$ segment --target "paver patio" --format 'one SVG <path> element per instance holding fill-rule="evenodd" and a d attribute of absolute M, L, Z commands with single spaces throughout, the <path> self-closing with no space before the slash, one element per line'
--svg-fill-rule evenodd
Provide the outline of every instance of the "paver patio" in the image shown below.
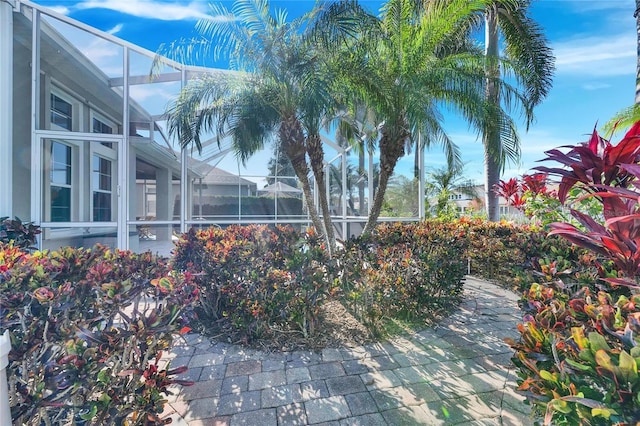
<path fill-rule="evenodd" d="M 189 370 L 184 377 L 198 382 L 193 386 L 182 388 L 179 393 L 169 398 L 168 410 L 176 425 L 254 425 L 267 426 L 319 424 L 340 426 L 353 425 L 434 425 L 464 424 L 485 425 L 530 425 L 529 408 L 515 391 L 515 376 L 510 359 L 512 351 L 502 340 L 506 337 L 517 337 L 516 325 L 521 318 L 516 295 L 493 284 L 467 276 L 465 283 L 465 299 L 458 310 L 435 328 L 382 342 L 353 348 L 328 348 L 319 353 L 300 351 L 285 353 L 267 353 L 217 342 L 210 342 L 208 338 L 193 334 L 177 343 L 169 355 L 174 366 L 189 365 Z"/>

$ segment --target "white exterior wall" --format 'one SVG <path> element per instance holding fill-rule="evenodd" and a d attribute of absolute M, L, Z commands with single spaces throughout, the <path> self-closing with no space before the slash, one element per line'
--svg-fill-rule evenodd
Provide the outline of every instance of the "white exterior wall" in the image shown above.
<path fill-rule="evenodd" d="M 0 169 L 0 216 L 13 216 L 13 151 L 12 147 L 13 129 L 13 48 L 13 9 L 12 4 L 5 0 L 0 0 L 0 158 L 2 162 Z"/>

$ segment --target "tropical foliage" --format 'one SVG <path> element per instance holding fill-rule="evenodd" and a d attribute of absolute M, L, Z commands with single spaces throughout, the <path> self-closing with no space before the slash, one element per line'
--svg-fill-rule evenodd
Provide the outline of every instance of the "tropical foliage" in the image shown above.
<path fill-rule="evenodd" d="M 382 207 L 387 186 L 399 159 L 421 138 L 423 147 L 442 145 L 451 165 L 459 161 L 459 153 L 453 141 L 448 138 L 442 126 L 439 107 L 443 104 L 459 112 L 478 130 L 488 115 L 502 114 L 501 108 L 488 111 L 483 98 L 485 81 L 482 55 L 470 41 L 469 30 L 475 14 L 483 12 L 486 1 L 462 1 L 430 2 L 423 8 L 421 3 L 407 0 L 391 0 L 384 4 L 380 18 L 366 30 L 366 36 L 358 38 L 350 50 L 344 77 L 353 96 L 354 111 L 362 106 L 373 114 L 374 122 L 384 123 L 380 126 L 378 146 L 380 153 L 380 177 L 364 233 L 372 233 Z M 509 86 L 503 85 L 502 89 L 509 96 L 518 96 Z"/>
<path fill-rule="evenodd" d="M 378 227 L 375 234 L 352 240 L 345 244 L 341 288 L 344 304 L 357 318 L 377 335 L 385 335 L 385 322 L 393 318 L 414 321 L 433 320 L 437 315 L 449 310 L 459 302 L 462 291 L 462 280 L 466 267 L 466 261 L 458 255 L 464 248 L 464 242 L 451 233 L 445 223 L 427 222 L 419 224 L 391 224 Z"/>
<path fill-rule="evenodd" d="M 485 100 L 496 107 L 504 103 L 509 104 L 510 100 L 504 98 L 495 82 L 501 78 L 513 78 L 526 94 L 521 99 L 526 127 L 532 123 L 534 108 L 543 101 L 551 88 L 554 69 L 554 57 L 542 30 L 529 13 L 530 0 L 494 0 L 487 8 L 485 14 L 485 47 L 486 63 L 485 70 L 487 81 Z M 509 116 L 494 116 L 483 124 L 482 137 L 484 150 L 486 207 L 489 220 L 494 221 L 499 220 L 499 208 L 498 197 L 492 189 L 499 183 L 501 173 L 508 161 L 518 161 L 520 150 L 520 142 L 514 124 Z M 500 56 L 499 42 L 501 38 L 504 44 L 503 57 Z"/>
<path fill-rule="evenodd" d="M 164 49 L 167 54 L 178 59 L 193 59 L 193 51 L 228 59 L 230 66 L 240 72 L 217 74 L 199 79 L 188 84 L 168 110 L 169 133 L 177 136 L 182 146 L 194 144 L 199 150 L 202 146 L 201 137 L 208 132 L 215 132 L 219 142 L 222 137 L 230 137 L 239 160 L 245 161 L 264 146 L 266 141 L 277 138 L 281 148 L 289 159 L 303 190 L 309 214 L 316 229 L 325 240 L 329 254 L 333 251 L 335 240 L 326 191 L 324 165 L 324 153 L 320 132 L 325 117 L 334 115 L 339 104 L 332 91 L 334 82 L 331 44 L 352 32 L 354 24 L 353 11 L 361 11 L 354 2 L 333 3 L 316 7 L 299 19 L 287 21 L 287 13 L 283 9 L 272 14 L 267 0 L 237 0 L 229 11 L 223 4 L 210 5 L 211 16 L 198 21 L 197 30 L 201 37 L 190 42 L 173 43 Z M 321 220 L 315 205 L 309 178 L 309 165 L 315 179 L 322 216 Z"/>
<path fill-rule="evenodd" d="M 41 233 L 39 227 L 30 222 L 28 223 L 23 222 L 18 218 L 0 217 L 0 244 L 8 244 L 10 243 L 15 247 L 26 249 L 31 247 L 35 244 L 37 235 Z"/>
<path fill-rule="evenodd" d="M 547 424 L 634 424 L 640 420 L 639 377 L 640 354 L 638 350 L 640 323 L 638 292 L 640 230 L 637 224 L 640 169 L 640 145 L 639 126 L 635 124 L 618 144 L 614 145 L 594 131 L 589 142 L 572 147 L 565 153 L 559 150 L 549 150 L 547 159 L 556 161 L 565 166 L 561 168 L 539 168 L 561 178 L 558 191 L 559 200 L 564 202 L 572 188 L 581 191 L 582 195 L 599 201 L 603 218 L 601 222 L 573 208 L 570 212 L 582 227 L 562 222 L 551 224 L 551 235 L 558 235 L 588 251 L 596 274 L 577 281 L 565 276 L 571 269 L 547 269 L 546 279 L 532 285 L 522 302 L 526 313 L 524 324 L 520 324 L 521 340 L 509 342 L 516 350 L 514 361 L 519 369 L 519 389 L 525 393 L 535 412 Z"/>
<path fill-rule="evenodd" d="M 10 386 L 11 412 L 14 424 L 34 425 L 49 424 L 87 424 L 93 425 L 114 424 L 155 425 L 166 424 L 160 417 L 172 384 L 190 384 L 176 376 L 186 371 L 186 367 L 173 368 L 159 359 L 178 333 L 187 331 L 182 322 L 199 293 L 188 275 L 173 273 L 165 261 L 148 253 L 138 255 L 97 246 L 92 249 L 77 249 L 67 248 L 57 252 L 39 252 L 27 253 L 11 245 L 0 245 L 0 325 L 10 332 L 11 348 L 7 370 Z"/>
<path fill-rule="evenodd" d="M 434 145 L 443 146 L 451 166 L 459 160 L 459 152 L 442 127 L 441 107 L 459 112 L 478 133 L 490 134 L 484 141 L 492 164 L 503 167 L 505 158 L 516 158 L 518 153 L 515 124 L 508 114 L 515 108 L 522 107 L 527 123 L 531 120 L 533 107 L 543 99 L 550 84 L 552 58 L 539 29 L 526 13 L 527 1 L 455 0 L 427 2 L 408 0 L 390 0 L 385 3 L 378 18 L 367 13 L 354 1 L 346 0 L 323 4 L 302 17 L 289 22 L 284 11 L 271 12 L 267 0 L 237 0 L 229 10 L 219 5 L 211 5 L 211 17 L 199 21 L 197 28 L 199 35 L 195 40 L 175 42 L 165 47 L 161 52 L 179 60 L 209 55 L 226 58 L 237 73 L 217 73 L 190 83 L 168 111 L 170 133 L 177 135 L 183 147 L 194 144 L 199 150 L 203 134 L 215 133 L 218 141 L 224 137 L 230 137 L 238 156 L 243 162 L 263 147 L 266 141 L 275 139 L 291 163 L 304 192 L 312 224 L 326 240 L 330 253 L 334 252 L 335 240 L 325 182 L 324 152 L 319 130 L 339 121 L 338 134 L 356 145 L 360 156 L 359 169 L 363 169 L 364 149 L 370 149 L 377 138 L 380 155 L 380 175 L 363 233 L 372 233 L 382 208 L 387 187 L 399 159 L 417 145 L 420 149 Z M 498 21 L 507 42 L 507 56 L 484 55 L 471 38 L 471 31 L 485 13 L 495 13 L 506 18 Z M 319 196 L 313 198 L 308 174 L 312 170 Z M 364 183 L 361 179 L 358 190 L 361 214 L 364 206 Z M 319 213 L 313 200 L 319 200 Z"/>
<path fill-rule="evenodd" d="M 281 182 L 294 188 L 297 188 L 297 180 L 295 177 L 295 171 L 289 159 L 281 148 L 279 143 L 275 142 L 273 149 L 273 153 L 268 163 L 268 171 L 269 175 L 267 178 L 267 184 L 270 185 L 277 182 Z"/>
<path fill-rule="evenodd" d="M 288 227 L 254 226 L 231 226 L 225 229 L 213 228 L 197 231 L 192 229 L 177 242 L 173 261 L 175 269 L 186 271 L 193 276 L 201 295 L 197 309 L 201 323 L 210 330 L 225 330 L 236 337 L 238 342 L 246 342 L 261 338 L 272 338 L 280 332 L 298 332 L 305 336 L 316 334 L 320 307 L 335 289 L 333 268 L 319 235 L 312 233 L 300 234 Z"/>
<path fill-rule="evenodd" d="M 392 217 L 410 217 L 415 218 L 419 216 L 420 203 L 424 202 L 422 197 L 419 192 L 419 184 L 418 179 L 410 179 L 403 175 L 394 175 L 389 181 L 388 188 L 381 211 L 385 216 Z"/>
<path fill-rule="evenodd" d="M 460 166 L 435 169 L 427 173 L 425 184 L 425 190 L 431 213 L 438 217 L 446 217 L 453 218 L 457 216 L 457 212 L 455 206 L 451 200 L 451 195 L 462 195 L 469 199 L 475 200 L 477 196 L 474 183 L 463 176 L 463 168 Z"/>

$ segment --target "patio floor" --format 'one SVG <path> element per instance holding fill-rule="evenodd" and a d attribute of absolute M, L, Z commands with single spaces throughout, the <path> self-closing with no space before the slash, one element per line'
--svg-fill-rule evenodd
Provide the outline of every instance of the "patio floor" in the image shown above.
<path fill-rule="evenodd" d="M 183 341 L 179 341 L 170 354 L 173 366 L 188 365 L 189 370 L 184 376 L 197 382 L 194 386 L 183 388 L 170 398 L 166 413 L 172 416 L 174 425 L 296 425 L 317 424 L 343 426 L 362 425 L 437 425 L 463 424 L 484 425 L 532 425 L 529 408 L 515 391 L 515 376 L 510 359 L 513 352 L 502 340 L 506 337 L 517 337 L 516 325 L 521 318 L 516 295 L 493 284 L 467 276 L 465 283 L 465 299 L 458 311 L 435 328 L 374 344 L 350 348 L 328 348 L 318 353 L 300 351 L 284 353 L 268 353 L 212 341 L 198 335 L 190 335 Z"/>

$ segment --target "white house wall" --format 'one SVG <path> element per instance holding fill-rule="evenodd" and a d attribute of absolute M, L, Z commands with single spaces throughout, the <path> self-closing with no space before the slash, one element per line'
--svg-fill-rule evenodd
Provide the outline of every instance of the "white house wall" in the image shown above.
<path fill-rule="evenodd" d="M 32 156 L 31 93 L 32 67 L 32 22 L 26 16 L 9 8 L 9 16 L 15 24 L 8 39 L 12 45 L 10 67 L 2 67 L 2 75 L 12 75 L 11 96 L 4 96 L 11 104 L 2 108 L 10 111 L 11 126 L 1 126 L 12 130 L 11 137 L 0 140 L 2 151 L 10 154 L 11 162 L 1 169 L 10 171 L 11 179 L 5 179 L 1 194 L 12 199 L 2 201 L 0 215 L 17 216 L 24 220 L 49 221 L 48 209 L 42 208 L 49 205 L 48 147 L 52 140 L 58 140 L 73 147 L 72 165 L 74 169 L 71 223 L 43 225 L 42 244 L 43 248 L 55 248 L 65 245 L 91 245 L 97 241 L 116 247 L 115 231 L 118 211 L 118 186 L 121 191 L 127 186 L 131 195 L 135 194 L 136 154 L 146 159 L 168 177 L 180 175 L 180 163 L 173 154 L 150 139 L 139 146 L 131 145 L 129 161 L 117 158 L 117 145 L 130 138 L 122 134 L 124 103 L 121 90 L 109 86 L 110 79 L 50 26 L 51 18 L 43 19 L 40 39 L 39 82 L 39 108 L 36 112 L 39 118 L 35 124 L 35 146 L 43 146 L 43 160 L 36 184 L 42 184 L 42 198 L 36 200 L 34 212 L 30 191 L 33 186 Z M 93 155 L 98 155 L 111 161 L 111 222 L 94 222 L 91 205 L 94 191 L 91 180 Z M 61 131 L 50 125 L 51 92 L 73 104 L 73 126 L 70 132 L 53 136 L 52 131 Z M 131 120 L 137 122 L 151 122 L 151 117 L 132 99 L 126 108 Z M 112 128 L 114 135 L 91 135 L 93 117 L 107 123 Z M 136 196 L 131 196 L 126 201 L 128 216 L 125 221 L 136 220 Z M 130 235 L 127 247 L 134 249 L 138 246 L 136 225 L 131 224 L 126 232 Z M 119 167 L 129 167 L 129 183 L 117 181 Z M 2 6 L 2 29 L 6 30 L 6 3 L 0 2 Z M 172 220 L 172 204 L 166 206 L 166 220 Z M 103 146 L 98 142 L 88 142 L 95 139 L 111 143 L 113 150 Z M 121 59 L 112 66 L 124 69 Z M 30 8 L 23 5 L 23 11 L 30 16 Z M 171 187 L 169 183 L 168 192 L 170 198 Z M 68 228 L 55 230 L 61 226 Z"/>
<path fill-rule="evenodd" d="M 13 104 L 12 100 L 13 86 L 13 70 L 9 66 L 13 61 L 13 50 L 12 46 L 13 34 L 13 4 L 6 1 L 0 1 L 0 64 L 8 64 L 4 66 L 0 65 L 0 156 L 4 163 L 0 170 L 0 217 L 13 215 L 13 176 L 11 164 L 14 160 L 11 141 L 13 136 L 12 119 Z"/>
<path fill-rule="evenodd" d="M 134 66 L 150 61 L 155 54 L 58 14 L 28 0 L 16 2 L 21 11 L 13 10 L 12 0 L 0 0 L 0 31 L 2 35 L 0 74 L 0 157 L 12 159 L 0 171 L 0 215 L 17 216 L 24 220 L 32 220 L 44 228 L 42 238 L 51 240 L 51 244 L 82 244 L 110 234 L 117 226 L 119 248 L 135 248 L 137 241 L 137 228 L 143 226 L 183 229 L 191 222 L 191 205 L 197 205 L 198 191 L 193 192 L 192 181 L 202 176 L 188 168 L 189 162 L 180 158 L 186 156 L 157 141 L 163 139 L 154 126 L 148 126 L 146 135 L 137 134 L 138 124 L 161 119 L 161 112 L 153 111 L 153 118 L 141 105 L 148 88 L 158 89 L 157 84 L 165 84 L 165 90 L 177 81 L 171 75 L 180 75 L 180 84 L 203 73 L 227 73 L 231 71 L 187 67 L 168 61 L 168 74 L 162 74 L 155 83 L 148 75 L 148 69 L 128 71 L 130 62 Z M 78 148 L 73 163 L 78 171 L 71 222 L 52 222 L 46 209 L 50 176 L 47 170 L 47 142 L 58 138 Z M 112 188 L 111 222 L 94 222 L 90 202 L 93 198 L 91 179 L 91 154 L 96 140 L 112 143 L 121 158 L 115 157 L 118 170 L 111 170 L 116 181 Z M 138 215 L 140 198 L 136 191 L 136 156 L 156 168 L 166 190 L 160 189 L 160 200 L 156 199 L 159 223 L 146 222 Z M 68 137 L 50 126 L 50 94 L 53 89 L 73 99 L 76 104 L 73 127 Z M 103 55 L 93 62 L 89 50 L 65 37 L 74 32 L 113 47 L 117 53 L 108 68 L 101 62 L 111 55 Z M 93 114 L 99 114 L 113 124 L 114 136 L 91 134 Z M 174 182 L 182 180 L 180 190 L 185 192 L 180 210 L 185 215 L 176 219 L 174 214 Z M 32 16 L 39 17 L 40 37 L 32 54 Z M 170 91 L 163 90 L 163 102 L 157 101 L 152 109 L 165 102 Z M 32 93 L 32 80 L 38 84 L 38 93 Z M 229 195 L 239 195 L 235 184 Z M 148 84 L 131 88 L 122 84 Z M 308 218 L 300 218 L 297 223 L 308 222 Z M 32 102 L 39 104 L 37 111 L 32 108 Z M 349 221 L 343 210 L 342 221 Z M 68 231 L 52 232 L 66 227 Z M 62 237 L 65 232 L 75 237 Z M 136 123 L 129 132 L 129 123 Z M 39 118 L 32 123 L 32 115 Z M 2 125 L 4 119 L 10 125 Z M 165 237 L 172 238 L 170 231 Z"/>
<path fill-rule="evenodd" d="M 13 199 L 13 208 L 12 215 L 25 220 L 31 220 L 30 207 L 30 170 L 31 148 L 31 60 L 30 37 L 29 33 L 28 48 L 13 38 L 13 84 L 12 121 L 13 129 L 12 136 L 13 144 L 8 143 L 12 148 L 13 154 L 12 175 L 13 181 L 11 192 Z"/>

